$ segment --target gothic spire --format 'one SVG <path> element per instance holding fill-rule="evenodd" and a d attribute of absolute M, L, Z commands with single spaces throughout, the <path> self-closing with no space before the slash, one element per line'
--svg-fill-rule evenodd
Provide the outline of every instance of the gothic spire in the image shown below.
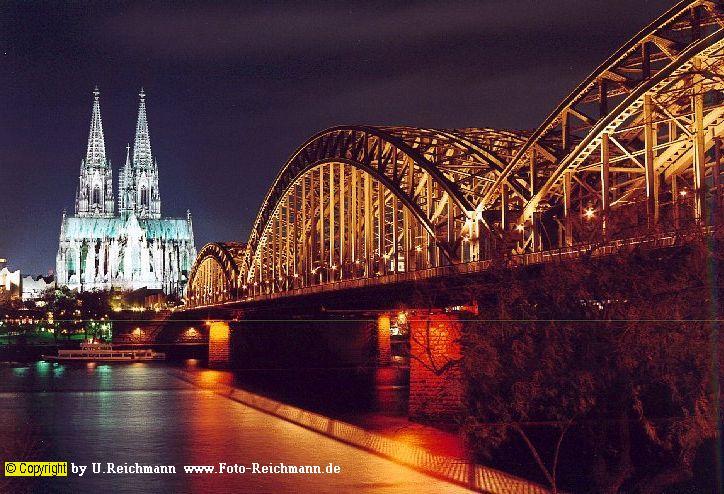
<path fill-rule="evenodd" d="M 145 98 L 145 93 L 142 87 L 139 94 L 140 99 L 133 154 L 133 168 L 151 168 L 153 163 L 152 160 L 149 131 L 146 113 Z"/>
<path fill-rule="evenodd" d="M 86 166 L 92 166 L 103 167 L 107 166 L 104 138 L 99 102 L 99 91 L 97 85 L 93 92 L 94 97 L 91 123 L 88 141 L 86 160 L 85 161 Z"/>

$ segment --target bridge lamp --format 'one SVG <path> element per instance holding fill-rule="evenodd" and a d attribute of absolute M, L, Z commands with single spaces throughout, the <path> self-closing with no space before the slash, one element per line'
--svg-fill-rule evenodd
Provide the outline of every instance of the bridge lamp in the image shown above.
<path fill-rule="evenodd" d="M 386 261 L 387 260 L 390 258 L 390 255 L 388 254 L 384 254 L 383 257 Z"/>
<path fill-rule="evenodd" d="M 517 224 L 515 228 L 516 228 L 517 231 L 522 232 L 524 231 L 525 227 L 523 224 Z"/>
<path fill-rule="evenodd" d="M 687 195 L 687 191 L 686 189 L 679 191 L 680 196 L 685 197 Z"/>
<path fill-rule="evenodd" d="M 595 214 L 595 213 L 594 209 L 589 207 L 584 212 L 586 219 L 590 220 L 594 218 Z"/>
<path fill-rule="evenodd" d="M 415 247 L 415 251 L 417 252 L 421 252 L 422 251 L 422 247 L 419 245 Z"/>
<path fill-rule="evenodd" d="M 337 269 L 337 265 L 335 264 L 333 265 L 332 265 L 330 269 L 332 270 L 336 270 Z"/>
<path fill-rule="evenodd" d="M 299 273 L 294 273 L 294 278 L 299 278 Z"/>

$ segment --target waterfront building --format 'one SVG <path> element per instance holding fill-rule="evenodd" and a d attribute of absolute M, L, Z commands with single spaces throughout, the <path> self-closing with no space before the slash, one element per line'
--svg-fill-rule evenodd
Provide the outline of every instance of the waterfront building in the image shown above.
<path fill-rule="evenodd" d="M 56 287 L 55 278 L 54 276 L 32 275 L 22 276 L 22 300 L 25 301 L 39 300 L 46 292 L 48 290 Z"/>
<path fill-rule="evenodd" d="M 22 279 L 20 270 L 10 271 L 7 267 L 3 267 L 0 271 L 0 291 L 4 297 L 11 299 L 17 299 L 21 297 L 22 289 Z"/>
<path fill-rule="evenodd" d="M 94 92 L 91 123 L 86 156 L 81 163 L 78 189 L 76 193 L 75 214 L 70 216 L 63 211 L 56 265 L 57 285 L 80 291 L 116 289 L 133 290 L 141 288 L 160 289 L 169 294 L 183 295 L 190 267 L 196 255 L 191 216 L 188 210 L 185 218 L 162 218 L 158 165 L 152 153 L 146 109 L 145 93 L 141 90 L 133 152 L 127 145 L 125 165 L 121 168 L 118 184 L 118 212 L 115 211 L 111 162 L 107 158 L 97 88 Z"/>

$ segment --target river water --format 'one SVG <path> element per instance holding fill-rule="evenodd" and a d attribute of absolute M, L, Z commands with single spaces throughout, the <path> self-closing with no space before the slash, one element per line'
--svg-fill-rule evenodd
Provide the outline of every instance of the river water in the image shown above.
<path fill-rule="evenodd" d="M 31 459 L 38 461 L 62 461 L 89 467 L 82 477 L 70 472 L 68 478 L 19 479 L 8 485 L 6 477 L 0 477 L 0 492 L 110 492 L 117 493 L 173 492 L 206 493 L 247 492 L 365 492 L 396 493 L 459 492 L 460 488 L 253 409 L 187 383 L 174 376 L 179 368 L 164 364 L 139 363 L 118 365 L 67 365 L 36 362 L 28 364 L 0 364 L 0 461 Z M 331 463 L 340 467 L 340 473 L 302 475 L 251 473 L 252 463 L 320 466 L 322 470 Z M 176 474 L 147 474 L 91 473 L 90 465 L 95 462 L 108 471 L 108 464 L 173 465 Z M 247 473 L 184 474 L 184 465 L 214 465 L 217 471 L 220 462 L 248 467 Z M 385 407 L 390 406 L 390 398 L 369 401 L 372 410 L 380 403 Z"/>

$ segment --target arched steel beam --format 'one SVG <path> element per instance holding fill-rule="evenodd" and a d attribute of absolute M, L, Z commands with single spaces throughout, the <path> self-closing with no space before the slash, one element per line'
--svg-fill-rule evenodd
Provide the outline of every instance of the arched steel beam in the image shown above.
<path fill-rule="evenodd" d="M 303 177 L 308 172 L 314 170 L 317 166 L 330 163 L 342 163 L 354 167 L 363 171 L 379 181 L 382 185 L 393 193 L 407 208 L 411 210 L 414 216 L 432 236 L 434 239 L 435 235 L 434 228 L 424 213 L 418 205 L 410 200 L 406 195 L 399 187 L 388 180 L 383 174 L 379 174 L 375 169 L 356 161 L 345 158 L 335 158 L 333 159 L 325 159 L 310 163 L 297 175 L 290 181 L 288 185 L 282 192 L 280 196 L 284 197 L 285 193 L 294 185 L 298 179 Z M 249 259 L 244 261 L 244 268 L 247 269 L 252 266 L 251 262 L 256 255 L 259 247 L 262 243 L 264 232 L 258 239 L 257 245 L 253 251 L 248 246 Z M 449 249 L 449 246 L 439 245 L 449 260 L 452 260 L 452 255 Z M 273 218 L 277 208 L 281 205 L 281 201 L 277 201 L 267 223 Z M 247 277 L 254 273 L 247 272 Z"/>
<path fill-rule="evenodd" d="M 233 243 L 228 245 L 220 242 L 213 242 L 205 245 L 198 253 L 191 270 L 188 280 L 188 286 L 192 287 L 196 275 L 199 268 L 205 260 L 210 258 L 216 261 L 219 265 L 227 283 L 231 286 L 235 284 L 240 273 L 240 267 L 237 260 L 234 255 L 230 250 L 230 246 L 240 249 L 244 247 L 240 244 Z"/>
<path fill-rule="evenodd" d="M 375 136 L 380 146 L 384 143 L 389 144 L 412 161 L 415 166 L 425 173 L 447 193 L 450 201 L 469 217 L 474 215 L 475 207 L 453 181 L 448 178 L 438 166 L 425 157 L 423 153 L 400 136 L 392 133 L 389 128 L 380 128 L 368 126 L 343 126 L 325 130 L 313 136 L 296 151 L 278 174 L 265 198 L 250 234 L 244 265 L 249 267 L 263 236 L 266 226 L 272 217 L 279 203 L 293 184 L 307 171 L 323 163 L 338 162 L 354 166 L 368 173 L 396 195 L 413 213 L 427 231 L 435 238 L 434 227 L 429 219 L 412 197 L 395 183 L 394 178 L 387 175 L 379 160 L 375 167 L 373 153 L 368 146 L 369 136 Z M 435 132 L 427 129 L 416 129 L 402 128 L 402 130 L 422 133 Z M 447 256 L 451 257 L 449 246 L 440 245 Z M 441 150 L 447 150 L 443 145 Z"/>
<path fill-rule="evenodd" d="M 721 14 L 722 8 L 720 3 L 706 0 L 683 0 L 664 13 L 639 32 L 597 68 L 572 91 L 544 121 L 536 130 L 505 167 L 496 181 L 482 200 L 484 207 L 489 207 L 497 196 L 501 183 L 509 178 L 520 165 L 524 157 L 530 153 L 533 148 L 538 147 L 545 148 L 545 140 L 550 137 L 549 133 L 563 121 L 564 115 L 571 111 L 572 107 L 583 100 L 595 87 L 602 80 L 616 75 L 616 70 L 623 61 L 637 50 L 641 50 L 645 43 L 667 44 L 674 47 L 677 43 L 660 35 L 664 29 L 692 14 L 696 8 L 704 8 L 714 13 L 715 22 L 721 23 Z M 648 83 L 643 77 L 640 81 L 630 81 L 639 84 Z M 689 46 L 698 40 L 692 39 Z"/>
<path fill-rule="evenodd" d="M 471 154 L 471 156 L 490 166 L 496 171 L 498 176 L 504 172 L 506 165 L 505 161 L 464 134 L 452 131 L 440 130 L 439 133 L 444 136 L 459 143 L 460 145 L 465 147 Z M 520 184 L 517 180 L 509 183 L 518 194 L 522 196 L 527 196 L 527 184 Z M 505 132 L 511 140 L 518 141 L 520 145 L 524 144 L 525 140 L 520 133 Z M 489 130 L 500 133 L 502 136 L 504 131 L 495 131 L 491 129 Z"/>
<path fill-rule="evenodd" d="M 685 72 L 692 67 L 693 59 L 699 56 L 722 49 L 724 45 L 724 29 L 721 29 L 691 45 L 673 61 L 655 75 L 642 84 L 619 104 L 613 111 L 599 121 L 576 147 L 560 161 L 560 163 L 534 196 L 526 205 L 521 218 L 528 218 L 541 201 L 549 192 L 555 183 L 561 178 L 562 174 L 574 164 L 582 162 L 597 146 L 603 133 L 610 133 L 629 115 L 643 105 L 644 94 L 661 92 L 670 83 L 669 79 Z"/>

